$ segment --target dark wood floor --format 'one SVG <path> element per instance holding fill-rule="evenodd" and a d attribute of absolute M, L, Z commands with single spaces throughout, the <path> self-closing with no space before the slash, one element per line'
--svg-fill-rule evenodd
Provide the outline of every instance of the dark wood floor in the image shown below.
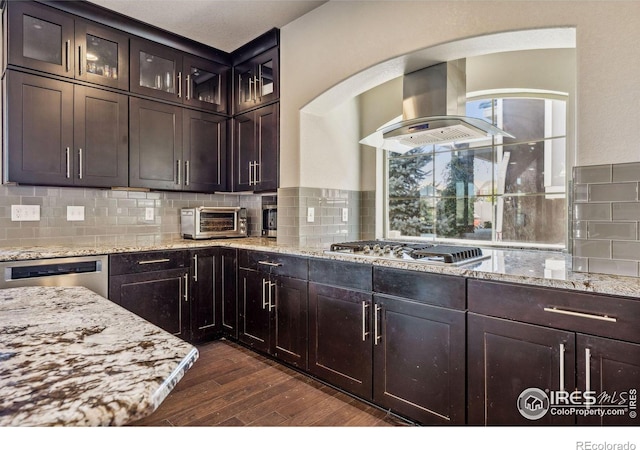
<path fill-rule="evenodd" d="M 405 425 L 402 421 L 384 412 L 230 341 L 220 340 L 198 346 L 200 357 L 157 410 L 150 416 L 132 425 L 136 426 L 384 426 Z"/>

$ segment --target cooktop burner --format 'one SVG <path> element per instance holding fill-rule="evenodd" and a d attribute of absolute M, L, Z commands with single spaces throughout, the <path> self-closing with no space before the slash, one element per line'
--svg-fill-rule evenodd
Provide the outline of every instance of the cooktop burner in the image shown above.
<path fill-rule="evenodd" d="M 328 253 L 345 253 L 376 258 L 395 259 L 446 265 L 461 265 L 489 258 L 490 256 L 485 256 L 480 248 L 473 247 L 446 245 L 431 243 L 403 242 L 399 241 L 373 240 L 369 241 L 358 241 L 332 244 Z"/>

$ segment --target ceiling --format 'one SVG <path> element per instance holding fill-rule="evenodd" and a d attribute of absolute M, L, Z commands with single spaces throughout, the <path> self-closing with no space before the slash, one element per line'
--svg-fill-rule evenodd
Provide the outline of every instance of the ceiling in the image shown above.
<path fill-rule="evenodd" d="M 106 8 L 226 52 L 230 52 L 275 27 L 280 28 L 326 2 L 326 0 L 160 0 L 90 0 L 90 2 Z"/>

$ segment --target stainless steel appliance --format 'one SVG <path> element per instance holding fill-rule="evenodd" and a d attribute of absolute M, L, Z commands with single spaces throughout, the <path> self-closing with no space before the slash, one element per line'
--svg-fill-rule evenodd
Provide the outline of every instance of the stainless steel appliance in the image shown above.
<path fill-rule="evenodd" d="M 269 237 L 277 237 L 277 206 L 264 206 L 262 213 L 262 236 Z"/>
<path fill-rule="evenodd" d="M 481 249 L 477 247 L 456 246 L 431 243 L 374 240 L 375 241 L 358 241 L 332 244 L 329 250 L 324 252 L 330 254 L 352 254 L 365 257 L 391 259 L 440 265 L 458 266 L 471 263 L 490 258 L 490 255 L 484 255 Z"/>
<path fill-rule="evenodd" d="M 5 288 L 31 286 L 83 286 L 106 298 L 108 297 L 108 258 L 105 254 L 96 256 L 56 258 L 34 260 L 0 262 L 0 288 Z"/>
<path fill-rule="evenodd" d="M 183 208 L 181 211 L 181 233 L 184 238 L 199 239 L 225 238 L 234 237 L 245 237 L 248 235 L 247 212 L 246 208 L 236 207 L 196 207 L 194 208 Z"/>

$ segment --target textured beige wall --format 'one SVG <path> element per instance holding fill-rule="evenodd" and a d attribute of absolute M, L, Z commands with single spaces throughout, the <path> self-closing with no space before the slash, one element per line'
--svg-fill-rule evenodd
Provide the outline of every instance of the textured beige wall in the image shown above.
<path fill-rule="evenodd" d="M 420 1 L 414 2 L 392 1 L 332 1 L 282 28 L 281 65 L 282 82 L 281 103 L 281 186 L 342 187 L 318 185 L 323 181 L 316 160 L 307 158 L 321 143 L 306 140 L 301 134 L 300 121 L 301 111 L 327 90 L 341 86 L 341 82 L 372 67 L 406 54 L 447 44 L 440 53 L 433 53 L 432 58 L 443 60 L 482 54 L 483 48 L 455 46 L 457 41 L 475 37 L 522 30 L 576 27 L 576 47 L 577 110 L 576 119 L 576 164 L 581 165 L 640 161 L 640 149 L 636 137 L 640 124 L 637 107 L 640 102 L 640 87 L 637 81 L 637 69 L 640 65 L 640 47 L 632 43 L 640 41 L 640 2 L 628 1 Z M 398 68 L 383 65 L 380 70 L 395 74 Z M 408 67 L 416 62 L 408 58 L 400 62 Z M 352 92 L 345 88 L 341 94 L 346 100 Z"/>

